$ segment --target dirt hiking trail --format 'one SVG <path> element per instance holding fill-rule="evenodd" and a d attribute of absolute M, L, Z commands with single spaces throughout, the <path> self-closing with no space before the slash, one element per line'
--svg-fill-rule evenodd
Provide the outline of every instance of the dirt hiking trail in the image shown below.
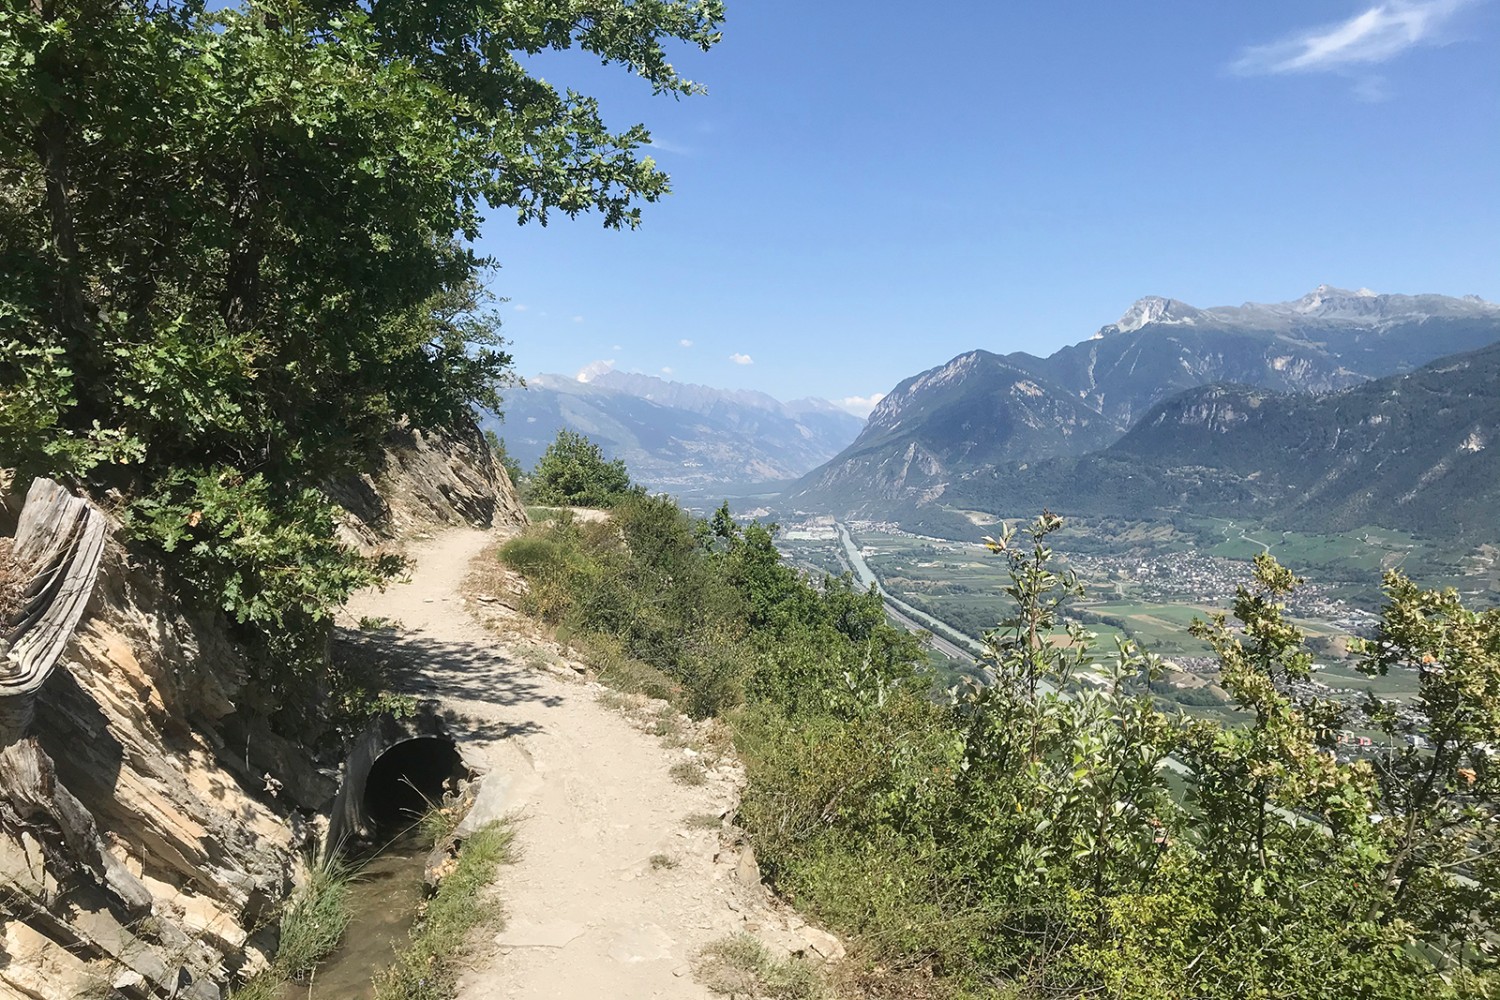
<path fill-rule="evenodd" d="M 837 941 L 767 899 L 750 855 L 726 828 L 709 820 L 732 812 L 743 775 L 735 763 L 666 742 L 644 729 L 669 714 L 663 706 L 629 715 L 599 702 L 603 692 L 521 618 L 490 602 L 474 605 L 487 619 L 482 623 L 466 604 L 462 586 L 475 559 L 491 559 L 500 535 L 471 529 L 452 529 L 413 546 L 411 581 L 355 596 L 350 613 L 400 622 L 385 647 L 409 666 L 411 693 L 436 700 L 451 719 L 464 758 L 487 776 L 482 805 L 497 815 L 519 813 L 519 862 L 502 868 L 496 887 L 507 921 L 476 944 L 459 992 L 459 1000 L 634 1000 L 639 997 L 702 1000 L 715 996 L 693 979 L 693 962 L 703 945 L 748 930 L 778 953 L 801 952 L 813 960 L 842 953 Z M 690 786 L 673 779 L 672 768 L 685 762 L 702 765 L 703 784 Z"/>

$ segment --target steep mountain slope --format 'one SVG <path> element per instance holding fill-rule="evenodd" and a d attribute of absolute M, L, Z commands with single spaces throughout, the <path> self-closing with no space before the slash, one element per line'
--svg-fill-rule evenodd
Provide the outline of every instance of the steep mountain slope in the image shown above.
<path fill-rule="evenodd" d="M 1153 405 L 1193 387 L 1231 381 L 1277 392 L 1326 393 L 1415 368 L 1434 359 L 1500 342 L 1500 306 L 1472 297 L 1386 295 L 1322 287 L 1292 302 L 1199 309 L 1174 299 L 1142 298 L 1117 322 L 1103 327 L 1090 339 L 1041 358 L 1021 352 L 1003 356 L 974 351 L 903 383 L 876 409 L 867 428 L 847 450 L 800 481 L 787 498 L 807 509 L 859 509 L 874 513 L 935 498 L 957 479 L 988 478 L 996 465 L 1083 454 L 1110 443 Z M 1024 380 L 1042 395 L 1013 391 Z"/>
<path fill-rule="evenodd" d="M 1468 537 L 1496 531 L 1495 511 L 1500 509 L 1500 343 L 1481 350 L 1436 361 L 1417 372 L 1379 379 L 1327 395 L 1279 394 L 1244 386 L 1217 385 L 1192 389 L 1152 408 L 1125 437 L 1098 454 L 1026 468 L 1007 466 L 967 482 L 965 500 L 985 509 L 1010 512 L 1044 506 L 1083 513 L 1139 515 L 1166 508 L 1270 518 L 1288 529 L 1347 530 L 1370 524 Z"/>
<path fill-rule="evenodd" d="M 800 400 L 786 404 L 759 392 L 727 390 L 673 382 L 649 376 L 609 371 L 584 380 L 548 374 L 528 379 L 526 388 L 507 394 L 505 420 L 486 424 L 506 441 L 507 450 L 525 467 L 531 467 L 562 428 L 581 432 L 600 444 L 609 457 L 624 459 L 636 479 L 652 487 L 673 488 L 735 484 L 793 479 L 831 457 L 856 436 L 863 421 L 823 400 Z"/>
<path fill-rule="evenodd" d="M 857 505 L 918 495 L 918 499 L 936 499 L 953 473 L 1016 460 L 1078 453 L 1101 447 L 1119 435 L 1121 428 L 1069 392 L 987 351 L 973 351 L 901 383 L 878 404 L 858 438 L 833 461 L 808 475 L 789 492 L 790 498 L 815 497 L 822 503 Z"/>

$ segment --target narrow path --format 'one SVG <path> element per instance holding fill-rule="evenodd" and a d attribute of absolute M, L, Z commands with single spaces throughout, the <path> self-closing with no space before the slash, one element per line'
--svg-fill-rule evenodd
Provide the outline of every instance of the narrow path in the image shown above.
<path fill-rule="evenodd" d="M 485 532 L 461 529 L 444 532 L 415 550 L 411 581 L 351 601 L 351 613 L 395 619 L 403 626 L 393 645 L 414 663 L 413 690 L 451 711 L 464 756 L 503 788 L 503 810 L 519 812 L 521 861 L 503 869 L 499 889 L 507 917 L 505 929 L 481 944 L 461 987 L 459 1000 L 629 998 L 703 1000 L 712 995 L 692 979 L 691 962 L 703 945 L 740 931 L 751 931 L 782 951 L 799 950 L 818 937 L 789 912 L 772 907 L 737 849 L 721 845 L 721 830 L 688 825 L 689 816 L 721 815 L 733 808 L 739 777 L 732 765 L 709 770 L 707 783 L 692 788 L 672 780 L 671 766 L 692 758 L 690 750 L 668 747 L 598 701 L 600 687 L 527 667 L 520 642 L 493 634 L 466 610 L 460 588 L 472 559 L 488 556 L 497 538 Z"/>

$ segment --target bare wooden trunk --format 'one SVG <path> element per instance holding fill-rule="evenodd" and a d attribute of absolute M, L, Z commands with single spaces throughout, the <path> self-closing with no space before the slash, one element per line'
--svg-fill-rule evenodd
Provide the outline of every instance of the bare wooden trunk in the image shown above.
<path fill-rule="evenodd" d="M 24 735 L 33 717 L 36 694 L 47 681 L 82 618 L 97 577 L 106 534 L 106 520 L 100 511 L 51 480 L 38 479 L 31 485 L 20 517 L 12 553 L 15 572 L 29 579 L 22 608 L 13 621 L 6 623 L 0 647 L 0 746 L 6 745 Z"/>

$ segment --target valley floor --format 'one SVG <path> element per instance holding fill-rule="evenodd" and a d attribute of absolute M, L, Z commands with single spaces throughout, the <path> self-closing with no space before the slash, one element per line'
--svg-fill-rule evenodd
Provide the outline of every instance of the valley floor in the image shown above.
<path fill-rule="evenodd" d="M 411 692 L 437 701 L 451 719 L 463 756 L 503 791 L 497 812 L 518 814 L 520 861 L 503 869 L 497 887 L 507 923 L 478 945 L 459 992 L 460 1000 L 610 997 L 697 1000 L 713 995 L 693 979 L 692 962 L 705 944 L 748 931 L 778 951 L 836 951 L 838 944 L 767 900 L 748 852 L 733 845 L 727 828 L 708 819 L 733 813 L 741 777 L 738 766 L 659 739 L 642 728 L 643 712 L 631 717 L 600 702 L 622 700 L 576 675 L 575 668 L 521 617 L 490 613 L 483 624 L 466 605 L 462 584 L 476 560 L 493 558 L 497 535 L 458 528 L 417 546 L 411 580 L 352 600 L 350 613 L 400 623 L 389 646 L 411 664 Z M 704 784 L 690 786 L 672 777 L 684 763 L 706 763 Z"/>

